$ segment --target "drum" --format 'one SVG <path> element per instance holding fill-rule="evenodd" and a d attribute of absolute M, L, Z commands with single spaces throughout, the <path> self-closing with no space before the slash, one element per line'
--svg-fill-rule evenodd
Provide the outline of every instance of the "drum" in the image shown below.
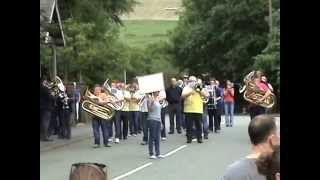
<path fill-rule="evenodd" d="M 104 172 L 104 168 L 106 167 L 106 165 L 97 163 L 74 163 L 76 164 L 72 164 L 69 180 L 107 180 L 107 174 L 105 170 Z"/>

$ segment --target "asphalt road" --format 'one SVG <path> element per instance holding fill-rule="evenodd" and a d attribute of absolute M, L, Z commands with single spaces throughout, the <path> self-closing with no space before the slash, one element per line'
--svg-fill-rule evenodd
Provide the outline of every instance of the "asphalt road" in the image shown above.
<path fill-rule="evenodd" d="M 244 156 L 250 152 L 250 144 L 247 132 L 247 126 L 249 122 L 249 116 L 235 116 L 235 126 L 231 128 L 226 128 L 222 122 L 222 132 L 218 134 L 213 133 L 209 135 L 209 140 L 205 140 L 203 144 L 198 144 L 196 141 L 191 144 L 186 144 L 185 133 L 181 134 L 167 135 L 167 140 L 160 143 L 161 154 L 169 155 L 163 159 L 153 160 L 149 160 L 147 146 L 139 145 L 143 136 L 130 137 L 125 141 L 121 141 L 120 144 L 112 144 L 112 148 L 103 147 L 96 150 L 91 147 L 93 142 L 91 126 L 77 128 L 74 133 L 74 139 L 70 141 L 63 140 L 40 144 L 40 180 L 68 180 L 72 163 L 81 162 L 96 162 L 106 164 L 107 166 L 108 179 L 119 180 L 119 179 L 136 180 L 150 179 L 155 180 L 184 179 L 182 180 L 207 179 L 217 180 L 222 176 L 227 165 Z"/>

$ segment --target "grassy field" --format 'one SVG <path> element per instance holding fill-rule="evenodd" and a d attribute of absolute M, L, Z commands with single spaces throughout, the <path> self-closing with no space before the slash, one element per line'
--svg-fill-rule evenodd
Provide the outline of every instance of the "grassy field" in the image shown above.
<path fill-rule="evenodd" d="M 152 20 L 130 20 L 128 21 L 124 21 L 125 26 L 121 28 L 120 33 L 120 37 L 121 41 L 122 41 L 133 47 L 145 48 L 148 45 L 162 40 L 166 41 L 168 39 L 167 32 L 168 30 L 172 30 L 176 27 L 177 21 Z"/>

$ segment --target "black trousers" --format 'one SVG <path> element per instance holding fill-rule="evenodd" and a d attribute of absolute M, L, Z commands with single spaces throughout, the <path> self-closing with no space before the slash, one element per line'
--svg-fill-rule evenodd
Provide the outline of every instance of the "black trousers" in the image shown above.
<path fill-rule="evenodd" d="M 115 116 L 114 114 L 113 120 L 112 120 L 115 127 L 115 138 L 119 138 L 120 140 L 121 134 L 121 122 L 120 118 L 121 114 L 121 111 L 115 111 Z M 111 123 L 111 129 L 113 128 Z"/>
<path fill-rule="evenodd" d="M 161 137 L 166 137 L 166 131 L 165 120 L 165 116 L 167 109 L 167 107 L 163 108 L 161 110 L 161 120 L 162 126 L 161 133 Z"/>
<path fill-rule="evenodd" d="M 192 128 L 194 123 L 196 130 L 196 135 L 198 140 L 201 140 L 202 138 L 202 124 L 201 126 L 202 118 L 202 114 L 200 113 L 185 113 L 185 117 L 187 122 L 187 140 L 191 140 L 192 138 L 193 133 L 193 129 Z"/>
<path fill-rule="evenodd" d="M 216 130 L 220 130 L 221 128 L 221 112 L 220 108 L 215 108 L 217 109 L 208 109 L 209 121 L 209 130 L 213 131 L 213 125 L 214 127 L 215 132 Z"/>
<path fill-rule="evenodd" d="M 65 109 L 60 111 L 61 115 L 61 119 L 60 121 L 61 125 L 60 129 L 59 134 L 60 137 L 70 139 L 71 137 L 71 120 L 70 115 L 71 117 L 71 112 L 67 109 Z"/>
<path fill-rule="evenodd" d="M 174 116 L 176 116 L 176 127 L 177 131 L 181 131 L 181 104 L 179 103 L 175 103 L 177 104 L 169 104 L 168 107 L 170 123 L 170 132 L 174 132 Z"/>
<path fill-rule="evenodd" d="M 59 133 L 61 130 L 61 122 L 60 122 L 62 118 L 62 114 L 58 108 L 56 106 L 51 112 L 51 116 L 49 125 L 48 136 L 50 137 L 52 135 L 59 135 Z"/>
<path fill-rule="evenodd" d="M 122 136 L 125 140 L 127 138 L 128 134 L 128 127 L 129 115 L 129 111 L 120 111 L 120 132 L 121 136 L 120 134 L 120 139 L 122 139 Z"/>
<path fill-rule="evenodd" d="M 140 119 L 143 125 L 142 129 L 143 131 L 143 136 L 142 140 L 145 142 L 148 142 L 149 137 L 148 134 L 148 127 L 147 120 L 148 112 L 140 112 Z"/>
<path fill-rule="evenodd" d="M 265 114 L 266 111 L 265 108 L 264 108 L 260 106 L 257 106 L 253 105 L 249 108 L 250 118 L 251 120 L 256 116 L 258 115 Z"/>
<path fill-rule="evenodd" d="M 49 126 L 51 118 L 51 110 L 47 109 L 44 109 L 40 110 L 40 135 L 41 139 L 47 139 L 49 136 Z"/>

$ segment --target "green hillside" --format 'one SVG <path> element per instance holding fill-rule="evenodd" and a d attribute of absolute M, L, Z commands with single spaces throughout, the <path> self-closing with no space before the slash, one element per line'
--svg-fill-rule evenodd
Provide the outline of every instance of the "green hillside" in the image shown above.
<path fill-rule="evenodd" d="M 135 47 L 144 48 L 149 44 L 160 41 L 164 40 L 165 42 L 168 38 L 167 33 L 170 30 L 174 29 L 177 24 L 177 21 L 173 21 L 151 20 L 131 20 L 129 21 L 124 21 L 125 26 L 121 28 L 121 29 L 120 37 L 121 41 L 128 43 L 131 46 Z"/>

